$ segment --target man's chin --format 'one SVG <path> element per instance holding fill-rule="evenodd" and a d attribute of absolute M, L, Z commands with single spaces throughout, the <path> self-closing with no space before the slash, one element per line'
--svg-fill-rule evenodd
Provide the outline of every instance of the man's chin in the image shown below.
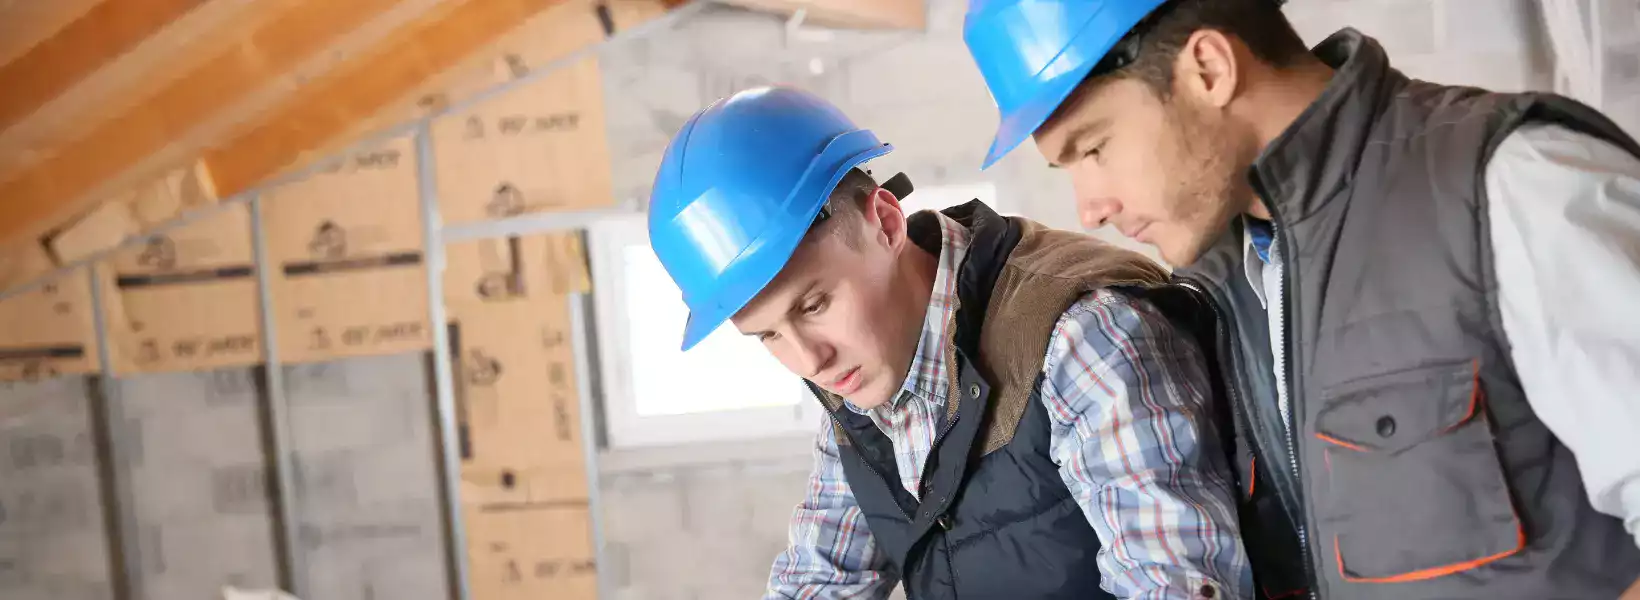
<path fill-rule="evenodd" d="M 1188 249 L 1182 249 L 1176 246 L 1154 245 L 1162 261 L 1168 266 L 1175 268 L 1182 268 L 1190 266 L 1200 259 L 1202 252 Z"/>
<path fill-rule="evenodd" d="M 850 396 L 844 396 L 851 405 L 862 410 L 873 410 L 887 403 L 891 396 L 873 391 L 861 390 Z"/>
<path fill-rule="evenodd" d="M 1207 252 L 1218 240 L 1218 235 L 1198 235 L 1185 240 L 1171 239 L 1151 244 L 1157 251 L 1162 260 L 1168 265 L 1174 268 L 1184 268 L 1192 266 L 1204 256 Z"/>

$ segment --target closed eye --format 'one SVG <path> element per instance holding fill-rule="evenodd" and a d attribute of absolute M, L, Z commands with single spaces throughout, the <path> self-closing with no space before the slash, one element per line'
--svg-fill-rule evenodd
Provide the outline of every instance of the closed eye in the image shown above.
<path fill-rule="evenodd" d="M 1099 140 L 1101 141 L 1084 153 L 1084 157 L 1091 157 L 1098 161 L 1102 162 L 1102 150 L 1105 148 L 1108 138 Z"/>
<path fill-rule="evenodd" d="M 829 296 L 823 294 L 818 296 L 808 303 L 802 306 L 801 311 L 804 315 L 813 316 L 820 314 L 829 306 Z"/>

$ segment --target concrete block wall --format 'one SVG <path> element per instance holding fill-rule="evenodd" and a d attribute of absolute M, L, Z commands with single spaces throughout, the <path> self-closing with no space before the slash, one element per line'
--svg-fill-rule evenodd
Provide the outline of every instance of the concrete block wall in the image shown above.
<path fill-rule="evenodd" d="M 94 379 L 86 377 L 65 377 L 41 382 L 0 384 L 0 597 L 9 600 L 111 600 L 109 565 L 91 424 L 90 395 Z"/>
<path fill-rule="evenodd" d="M 809 461 L 796 456 L 785 459 L 757 459 L 604 475 L 603 496 L 608 557 L 604 567 L 615 598 L 623 600 L 704 600 L 758 597 L 764 589 L 772 559 L 787 546 L 786 522 L 800 498 L 808 475 Z"/>
<path fill-rule="evenodd" d="M 288 367 L 283 373 L 291 402 L 296 474 L 301 515 L 300 542 L 308 557 L 309 600 L 346 599 L 375 600 L 440 600 L 447 596 L 438 501 L 431 382 L 427 356 L 420 353 Z"/>
<path fill-rule="evenodd" d="M 288 367 L 283 373 L 290 404 L 300 544 L 307 557 L 308 600 L 436 600 L 446 596 L 426 356 L 413 354 Z M 119 464 L 132 481 L 131 510 L 138 522 L 136 548 L 142 571 L 137 578 L 146 599 L 219 598 L 221 586 L 272 587 L 275 582 L 273 527 L 259 422 L 260 375 L 249 368 L 209 372 L 150 375 L 119 380 L 117 401 L 125 419 L 111 426 Z M 108 564 L 86 405 L 86 378 L 67 378 L 0 388 L 0 447 L 5 449 L 0 489 L 0 598 L 109 599 Z"/>

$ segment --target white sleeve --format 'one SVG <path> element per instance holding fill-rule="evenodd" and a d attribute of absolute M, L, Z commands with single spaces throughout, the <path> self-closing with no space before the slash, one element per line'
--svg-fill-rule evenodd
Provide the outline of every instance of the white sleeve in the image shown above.
<path fill-rule="evenodd" d="M 1606 142 L 1556 126 L 1525 126 L 1506 139 L 1491 159 L 1485 174 L 1502 325 L 1512 347 L 1512 358 L 1533 411 L 1574 454 L 1594 508 L 1621 519 L 1640 546 L 1640 159 Z"/>

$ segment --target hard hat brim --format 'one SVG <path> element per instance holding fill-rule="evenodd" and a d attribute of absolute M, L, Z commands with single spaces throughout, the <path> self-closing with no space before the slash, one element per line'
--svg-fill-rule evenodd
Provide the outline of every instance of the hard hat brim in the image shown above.
<path fill-rule="evenodd" d="M 992 143 L 981 166 L 982 170 L 990 167 L 1034 134 L 1071 94 L 1095 67 L 1097 61 L 1087 61 L 1085 64 L 1059 74 L 1043 84 L 1043 91 L 1015 109 L 1003 115 Z M 1061 56 L 1059 60 L 1066 60 L 1067 56 Z"/>

